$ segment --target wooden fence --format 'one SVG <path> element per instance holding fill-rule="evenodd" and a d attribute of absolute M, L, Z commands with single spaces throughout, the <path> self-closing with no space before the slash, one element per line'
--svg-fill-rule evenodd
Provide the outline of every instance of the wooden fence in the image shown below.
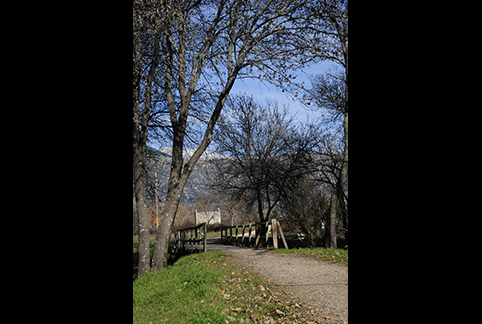
<path fill-rule="evenodd" d="M 259 246 L 263 237 L 267 243 L 269 239 L 269 234 L 271 234 L 274 248 L 278 249 L 278 237 L 281 238 L 285 248 L 288 249 L 288 248 L 280 223 L 275 219 L 273 219 L 266 224 L 266 232 L 261 234 L 261 223 L 257 222 L 246 225 L 240 225 L 226 226 L 221 229 L 221 239 L 222 243 L 232 245 L 233 243 L 237 246 L 247 246 L 249 247 L 254 246 L 259 247 Z M 241 232 L 239 236 L 237 234 Z M 247 231 L 247 237 L 245 234 Z M 234 236 L 233 233 L 233 228 L 234 230 Z"/>
<path fill-rule="evenodd" d="M 200 224 L 201 225 L 181 229 L 175 234 L 176 242 L 175 252 L 178 254 L 189 254 L 195 252 L 207 252 L 207 223 Z"/>

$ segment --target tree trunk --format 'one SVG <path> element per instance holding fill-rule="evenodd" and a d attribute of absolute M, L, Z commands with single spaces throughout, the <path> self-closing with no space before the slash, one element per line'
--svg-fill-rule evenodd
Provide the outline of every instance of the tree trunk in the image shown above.
<path fill-rule="evenodd" d="M 150 257 L 149 248 L 150 228 L 144 180 L 144 151 L 148 133 L 147 127 L 151 105 L 151 89 L 159 57 L 159 42 L 157 37 L 154 46 L 154 54 L 145 87 L 145 97 L 144 108 L 140 110 L 140 94 L 141 88 L 140 84 L 142 75 L 141 70 L 142 62 L 141 43 L 137 36 L 135 39 L 134 77 L 133 98 L 133 155 L 134 185 L 136 200 L 138 220 L 138 253 L 139 257 L 138 268 L 138 276 L 142 276 L 150 271 Z"/>
<path fill-rule="evenodd" d="M 134 156 L 134 181 L 136 201 L 138 222 L 138 276 L 142 276 L 150 271 L 149 239 L 150 237 L 149 232 L 150 228 L 144 182 L 143 171 L 143 153 L 138 149 Z"/>
<path fill-rule="evenodd" d="M 336 187 L 333 194 L 331 198 L 330 217 L 330 247 L 335 248 L 337 247 L 336 238 L 336 220 L 337 222 L 336 213 L 338 203 L 338 199 L 343 199 L 343 185 L 346 180 L 348 168 L 348 112 L 345 113 L 343 127 L 344 125 L 344 140 L 345 144 L 343 156 L 343 160 L 341 169 L 340 174 L 338 178 L 336 183 Z"/>
<path fill-rule="evenodd" d="M 167 265 L 169 244 L 170 235 L 180 201 L 184 186 L 177 186 L 176 188 L 169 192 L 165 203 L 161 213 L 161 220 L 157 231 L 153 254 L 152 267 L 153 270 L 158 270 Z"/>
<path fill-rule="evenodd" d="M 178 119 L 176 118 L 174 101 L 170 88 L 166 86 L 167 99 L 171 117 L 171 122 L 174 130 L 173 139 L 173 150 L 170 176 L 169 181 L 168 191 L 164 207 L 162 208 L 160 225 L 157 230 L 153 253 L 152 270 L 158 270 L 167 265 L 169 242 L 169 238 L 176 215 L 183 191 L 185 185 L 194 167 L 203 153 L 205 152 L 213 137 L 213 129 L 220 115 L 226 99 L 234 84 L 239 68 L 238 68 L 228 77 L 227 84 L 221 92 L 206 129 L 202 142 L 187 163 L 183 166 L 184 161 L 182 156 L 184 133 L 186 129 L 187 115 L 190 100 L 185 100 Z M 170 85 L 170 71 L 167 72 L 166 85 Z"/>
<path fill-rule="evenodd" d="M 335 189 L 331 197 L 330 216 L 330 222 L 329 226 L 330 232 L 330 248 L 337 248 L 336 233 L 336 227 L 337 219 L 336 215 L 337 207 L 337 196 L 336 189 Z"/>
<path fill-rule="evenodd" d="M 260 234 L 260 239 L 257 244 L 256 247 L 257 248 L 261 247 L 262 249 L 265 245 L 265 240 L 266 236 L 265 235 L 267 226 L 266 221 L 266 219 L 263 214 L 262 196 L 258 189 L 257 194 L 258 214 L 259 215 L 260 223 L 260 228 L 259 226 Z"/>
<path fill-rule="evenodd" d="M 344 118 L 343 126 L 344 128 L 344 144 L 343 163 L 341 168 L 339 180 L 337 184 L 337 199 L 341 201 L 344 199 L 343 186 L 345 182 L 347 177 L 348 167 L 348 112 L 346 112 Z"/>

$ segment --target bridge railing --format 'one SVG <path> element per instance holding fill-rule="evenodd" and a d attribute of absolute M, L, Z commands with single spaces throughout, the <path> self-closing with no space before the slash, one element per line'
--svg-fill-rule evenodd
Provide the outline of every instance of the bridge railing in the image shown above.
<path fill-rule="evenodd" d="M 262 223 L 258 222 L 245 225 L 241 225 L 223 226 L 221 229 L 221 240 L 223 244 L 226 244 L 240 246 L 247 246 L 249 247 L 254 246 L 258 247 L 262 240 L 268 241 L 271 234 L 274 249 L 278 247 L 278 237 L 281 238 L 285 248 L 289 249 L 279 222 L 275 219 L 273 219 L 268 222 Z M 264 233 L 261 232 L 262 224 L 266 225 Z"/>
<path fill-rule="evenodd" d="M 196 226 L 179 229 L 175 235 L 176 243 L 173 252 L 177 254 L 185 254 L 205 252 L 207 251 L 207 223 L 203 223 Z"/>

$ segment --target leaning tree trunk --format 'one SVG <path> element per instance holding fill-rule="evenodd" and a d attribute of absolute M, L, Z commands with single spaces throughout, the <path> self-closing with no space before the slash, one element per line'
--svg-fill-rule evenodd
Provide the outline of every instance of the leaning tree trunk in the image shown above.
<path fill-rule="evenodd" d="M 182 156 L 183 144 L 187 121 L 187 113 L 189 105 L 189 100 L 185 101 L 181 106 L 181 112 L 186 111 L 183 118 L 181 113 L 177 122 L 174 113 L 174 100 L 169 88 L 166 87 L 167 98 L 173 124 L 173 149 L 171 169 L 169 180 L 168 191 L 165 203 L 161 211 L 161 220 L 156 235 L 153 252 L 152 270 L 158 270 L 167 266 L 169 244 L 169 240 L 175 218 L 185 185 L 194 167 L 203 153 L 204 153 L 212 140 L 214 127 L 220 115 L 228 95 L 234 84 L 239 68 L 231 72 L 224 89 L 222 90 L 205 131 L 203 140 L 188 162 L 183 166 L 184 161 Z"/>
<path fill-rule="evenodd" d="M 173 223 L 177 212 L 184 186 L 179 185 L 169 192 L 161 212 L 161 219 L 156 236 L 153 254 L 152 267 L 153 270 L 158 270 L 167 265 L 169 249 L 169 241 Z"/>

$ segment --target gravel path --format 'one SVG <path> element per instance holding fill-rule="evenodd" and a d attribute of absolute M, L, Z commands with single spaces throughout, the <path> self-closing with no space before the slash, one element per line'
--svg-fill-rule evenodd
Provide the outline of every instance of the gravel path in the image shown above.
<path fill-rule="evenodd" d="M 240 266 L 265 278 L 274 286 L 291 295 L 295 300 L 307 306 L 312 317 L 317 323 L 348 323 L 348 266 L 340 265 L 313 259 L 308 257 L 297 256 L 290 254 L 276 254 L 268 250 L 244 248 L 231 249 L 226 250 L 233 256 L 234 261 Z"/>

